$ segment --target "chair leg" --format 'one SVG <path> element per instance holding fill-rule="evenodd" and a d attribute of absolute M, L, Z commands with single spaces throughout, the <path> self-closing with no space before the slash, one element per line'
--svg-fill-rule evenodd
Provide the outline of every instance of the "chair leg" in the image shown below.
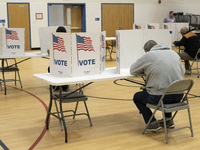
<path fill-rule="evenodd" d="M 197 68 L 197 76 L 199 79 L 199 75 L 198 64 L 198 60 L 196 60 Z"/>
<path fill-rule="evenodd" d="M 15 83 L 15 87 L 16 85 L 17 78 L 16 75 L 16 70 L 15 73 L 15 81 L 14 79 Z"/>
<path fill-rule="evenodd" d="M 67 144 L 68 140 L 67 133 L 67 129 L 64 117 L 63 113 L 62 104 L 62 88 L 60 85 L 59 89 L 60 101 L 59 100 L 60 106 L 60 110 L 61 116 L 63 123 L 63 125 L 65 133 L 65 141 Z"/>
<path fill-rule="evenodd" d="M 52 106 L 52 99 L 53 101 L 52 96 L 53 96 L 52 89 L 53 91 L 51 84 L 50 87 L 50 100 L 48 109 L 45 123 L 46 123 L 46 128 L 48 131 L 49 127 L 49 120 Z"/>
<path fill-rule="evenodd" d="M 4 93 L 6 96 L 6 85 L 4 72 L 2 72 L 3 79 L 4 85 Z"/>
<path fill-rule="evenodd" d="M 188 114 L 190 126 L 191 136 L 193 137 L 194 136 L 193 131 L 191 119 L 190 110 L 188 107 Z"/>
<path fill-rule="evenodd" d="M 77 102 L 76 105 L 73 117 L 74 120 L 75 118 L 76 114 L 79 102 Z"/>
<path fill-rule="evenodd" d="M 168 134 L 166 122 L 164 109 L 163 111 L 162 109 L 163 121 L 165 133 L 166 144 L 168 144 Z"/>
<path fill-rule="evenodd" d="M 20 76 L 19 71 L 17 71 L 18 75 L 18 77 L 20 84 L 21 88 L 23 88 Z"/>
<path fill-rule="evenodd" d="M 58 117 L 60 118 L 59 112 L 57 105 L 56 100 L 54 100 L 55 105 Z M 60 119 L 59 120 L 61 131 L 63 131 L 63 129 L 62 124 Z"/>
<path fill-rule="evenodd" d="M 84 101 L 84 103 L 86 110 L 87 114 L 90 124 L 91 127 L 92 125 L 91 118 L 90 117 L 88 109 L 86 103 L 86 101 Z"/>
<path fill-rule="evenodd" d="M 153 117 L 155 114 L 157 110 L 158 109 L 155 109 L 147 124 L 145 128 L 142 133 L 143 134 L 144 134 L 147 128 L 151 122 L 153 118 Z"/>

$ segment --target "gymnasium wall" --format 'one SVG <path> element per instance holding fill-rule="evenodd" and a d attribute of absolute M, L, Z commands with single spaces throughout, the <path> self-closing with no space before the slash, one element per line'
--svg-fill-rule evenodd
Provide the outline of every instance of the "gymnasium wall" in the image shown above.
<path fill-rule="evenodd" d="M 48 26 L 48 14 L 47 3 L 60 3 L 64 4 L 77 3 L 86 3 L 86 31 L 90 32 L 95 31 L 101 31 L 101 3 L 134 3 L 134 22 L 139 23 L 162 23 L 165 16 L 167 16 L 169 11 L 172 10 L 175 12 L 185 12 L 189 13 L 200 14 L 200 1 L 194 0 L 175 0 L 177 1 L 171 0 L 161 0 L 161 4 L 158 4 L 158 0 L 72 0 L 19 0 L 14 3 L 29 3 L 30 7 L 30 13 L 31 39 L 31 44 L 32 48 L 39 47 L 39 39 L 38 28 Z M 10 0 L 0 0 L 0 20 L 4 18 L 6 22 L 5 26 L 7 27 L 7 3 L 14 2 Z M 35 13 L 39 13 L 37 12 L 43 13 L 43 20 L 35 20 Z M 51 15 L 54 21 L 50 23 L 60 22 L 61 25 L 63 22 L 62 18 L 57 18 Z M 63 15 L 61 11 L 57 12 L 53 9 L 48 11 L 52 11 L 56 13 L 60 13 L 60 15 Z M 95 21 L 95 18 L 100 18 L 100 21 Z M 2 25 L 0 22 L 0 28 Z M 60 10 L 62 9 L 57 9 Z"/>

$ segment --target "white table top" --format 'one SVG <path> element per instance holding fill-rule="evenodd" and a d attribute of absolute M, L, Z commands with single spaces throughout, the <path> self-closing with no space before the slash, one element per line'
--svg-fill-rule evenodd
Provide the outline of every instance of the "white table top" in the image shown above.
<path fill-rule="evenodd" d="M 130 74 L 129 69 L 121 69 L 120 74 L 117 74 L 116 71 L 116 67 L 111 67 L 113 68 L 106 68 L 102 74 L 92 75 L 89 76 L 73 77 L 60 78 L 52 75 L 49 74 L 51 73 L 34 74 L 34 78 L 35 77 L 52 85 L 58 86 L 61 85 L 72 84 L 81 83 L 85 83 L 99 81 L 109 80 L 113 80 L 125 78 L 130 78 L 135 76 L 131 75 Z"/>
<path fill-rule="evenodd" d="M 116 40 L 116 37 L 106 37 L 105 39 L 106 41 L 109 40 Z"/>
<path fill-rule="evenodd" d="M 47 52 L 46 54 L 41 54 L 41 52 L 28 52 L 30 53 L 26 53 L 23 55 L 14 55 L 4 56 L 6 55 L 2 56 L 0 54 L 0 59 L 11 58 L 23 58 L 36 57 L 43 57 L 48 56 Z"/>

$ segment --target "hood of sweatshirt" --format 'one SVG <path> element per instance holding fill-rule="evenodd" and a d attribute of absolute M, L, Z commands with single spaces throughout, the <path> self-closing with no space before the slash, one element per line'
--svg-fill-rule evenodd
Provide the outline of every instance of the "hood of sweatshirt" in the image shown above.
<path fill-rule="evenodd" d="M 152 47 L 150 51 L 161 50 L 170 50 L 170 49 L 167 45 L 162 43 L 163 44 L 159 44 Z"/>

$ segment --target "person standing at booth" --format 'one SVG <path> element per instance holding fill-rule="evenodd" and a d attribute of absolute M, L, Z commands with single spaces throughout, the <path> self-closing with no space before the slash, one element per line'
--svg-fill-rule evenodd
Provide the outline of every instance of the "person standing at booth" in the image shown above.
<path fill-rule="evenodd" d="M 169 12 L 169 16 L 165 17 L 163 22 L 166 23 L 174 23 L 175 22 L 174 13 L 175 12 L 171 11 Z"/>

